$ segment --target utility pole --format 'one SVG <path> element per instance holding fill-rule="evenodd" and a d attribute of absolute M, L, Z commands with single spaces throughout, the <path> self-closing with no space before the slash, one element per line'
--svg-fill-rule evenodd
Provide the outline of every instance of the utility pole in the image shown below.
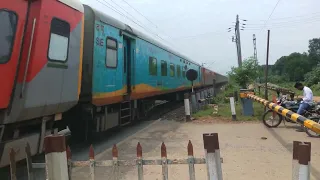
<path fill-rule="evenodd" d="M 232 42 L 235 42 L 237 53 L 237 57 L 239 57 L 239 51 L 237 41 L 233 35 L 232 38 Z M 239 58 L 238 60 L 238 66 L 239 64 Z M 240 67 L 240 66 L 239 65 L 239 67 Z"/>
<path fill-rule="evenodd" d="M 254 59 L 257 60 L 257 55 L 256 42 L 256 38 L 254 33 L 253 35 L 253 39 L 254 53 Z"/>
<path fill-rule="evenodd" d="M 270 34 L 270 30 L 268 30 L 267 43 L 267 54 L 266 59 L 265 74 L 265 99 L 268 100 L 268 91 L 267 87 L 268 77 L 268 69 L 269 53 L 269 44 Z"/>
<path fill-rule="evenodd" d="M 257 64 L 258 64 L 257 54 L 256 43 L 256 37 L 254 33 L 253 35 L 253 40 L 254 54 L 254 58 Z M 261 83 L 261 79 L 260 72 L 259 73 L 259 78 L 258 76 L 259 80 L 259 83 Z M 259 90 L 259 95 L 260 93 L 260 88 Z"/>
<path fill-rule="evenodd" d="M 237 46 L 238 62 L 238 66 L 240 67 L 242 66 L 242 62 L 241 47 L 240 34 L 239 21 L 239 17 L 237 14 L 236 19 L 235 30 L 236 40 L 235 38 Z"/>

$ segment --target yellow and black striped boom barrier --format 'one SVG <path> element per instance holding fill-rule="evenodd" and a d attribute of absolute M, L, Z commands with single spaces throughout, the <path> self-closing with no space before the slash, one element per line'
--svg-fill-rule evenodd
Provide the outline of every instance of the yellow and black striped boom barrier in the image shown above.
<path fill-rule="evenodd" d="M 320 124 L 319 124 L 316 122 L 298 114 L 274 103 L 259 97 L 251 93 L 244 93 L 246 92 L 242 93 L 239 95 L 243 97 L 245 96 L 256 101 L 283 116 L 289 118 L 295 122 L 296 122 L 303 125 L 307 128 L 319 134 L 320 134 Z"/>

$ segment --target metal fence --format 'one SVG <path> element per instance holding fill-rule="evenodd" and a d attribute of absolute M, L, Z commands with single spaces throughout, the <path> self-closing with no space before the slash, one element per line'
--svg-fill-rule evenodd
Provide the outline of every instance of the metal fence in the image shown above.
<path fill-rule="evenodd" d="M 72 180 L 72 169 L 75 167 L 90 167 L 90 179 L 95 180 L 95 171 L 96 167 L 113 167 L 113 179 L 116 180 L 120 179 L 119 172 L 119 166 L 136 166 L 139 180 L 144 180 L 143 171 L 144 166 L 157 165 L 162 167 L 162 180 L 168 180 L 168 166 L 171 165 L 188 164 L 189 168 L 189 180 L 196 180 L 196 174 L 194 166 L 197 164 L 206 164 L 207 174 L 208 180 L 223 180 L 221 163 L 224 162 L 220 156 L 220 150 L 218 136 L 217 132 L 209 134 L 203 134 L 203 139 L 205 158 L 195 158 L 194 156 L 192 144 L 190 140 L 186 148 L 188 157 L 185 159 L 168 159 L 166 146 L 162 142 L 161 149 L 160 159 L 150 160 L 142 158 L 142 147 L 140 143 L 137 144 L 137 158 L 133 160 L 118 160 L 118 148 L 114 145 L 112 152 L 113 159 L 99 161 L 95 159 L 93 147 L 91 145 L 89 152 L 89 161 L 72 161 L 70 148 L 65 148 L 64 136 L 49 136 L 45 138 L 45 145 L 46 163 L 32 163 L 31 161 L 30 146 L 27 144 L 25 149 L 28 173 L 28 180 L 34 180 L 34 172 L 35 168 L 42 168 L 46 170 L 46 180 Z M 292 180 L 310 180 L 311 144 L 310 142 L 293 141 L 292 172 Z M 11 180 L 16 180 L 16 170 L 15 151 L 12 149 L 10 153 L 10 162 Z M 109 178 L 111 175 L 107 174 Z"/>
<path fill-rule="evenodd" d="M 96 167 L 112 167 L 113 169 L 112 176 L 114 180 L 120 179 L 120 175 L 119 166 L 136 166 L 139 180 L 144 180 L 143 173 L 144 166 L 157 165 L 162 167 L 162 180 L 169 180 L 168 171 L 168 166 L 175 165 L 185 164 L 189 166 L 189 180 L 195 180 L 196 174 L 194 166 L 197 164 L 207 164 L 208 180 L 222 180 L 222 171 L 221 164 L 223 160 L 220 156 L 219 142 L 217 133 L 212 133 L 210 134 L 203 134 L 203 139 L 205 155 L 205 158 L 198 158 L 194 157 L 192 142 L 190 140 L 187 146 L 187 158 L 183 159 L 167 159 L 167 149 L 165 143 L 162 143 L 160 148 L 161 152 L 159 159 L 144 159 L 142 155 L 142 147 L 140 143 L 138 143 L 136 149 L 137 157 L 133 160 L 118 160 L 118 149 L 116 145 L 113 146 L 112 151 L 113 160 L 104 160 L 100 161 L 95 159 L 94 149 L 90 145 L 89 156 L 89 160 L 85 161 L 73 161 L 71 157 L 71 152 L 69 147 L 59 148 L 65 141 L 63 136 L 49 136 L 45 138 L 45 155 L 46 163 L 31 163 L 30 147 L 28 143 L 25 149 L 28 173 L 28 180 L 34 180 L 34 169 L 39 168 L 46 169 L 46 179 L 51 180 L 72 180 L 72 169 L 76 167 L 90 167 L 90 179 L 94 180 Z M 16 180 L 16 168 L 15 153 L 13 149 L 11 149 L 10 156 L 10 162 L 11 180 Z M 56 140 L 51 140 L 57 137 L 63 142 L 59 142 Z"/>

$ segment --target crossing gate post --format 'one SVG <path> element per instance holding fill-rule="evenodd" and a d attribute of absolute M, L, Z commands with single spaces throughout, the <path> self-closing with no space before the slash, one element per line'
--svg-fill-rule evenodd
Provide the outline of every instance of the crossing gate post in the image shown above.
<path fill-rule="evenodd" d="M 232 120 L 236 120 L 236 113 L 235 104 L 234 97 L 231 96 L 230 99 L 230 104 L 232 116 Z"/>
<path fill-rule="evenodd" d="M 46 166 L 47 172 L 47 176 L 48 180 L 69 180 L 68 173 L 67 159 L 66 150 L 65 136 L 59 135 L 55 135 L 57 136 L 46 136 L 44 140 L 44 147 Z"/>
<path fill-rule="evenodd" d="M 203 89 L 201 90 L 200 91 L 200 99 L 203 100 L 204 98 L 204 93 Z M 200 104 L 200 108 L 203 109 L 203 102 L 201 101 L 202 102 L 198 104 Z"/>
<path fill-rule="evenodd" d="M 293 153 L 292 172 L 292 180 L 310 180 L 310 169 L 311 151 L 311 143 L 309 142 L 307 142 L 293 141 Z"/>
<path fill-rule="evenodd" d="M 190 140 L 189 139 L 188 147 L 187 145 L 188 156 L 189 172 L 189 176 L 190 180 L 195 180 L 195 174 L 194 161 L 193 146 Z"/>
<path fill-rule="evenodd" d="M 163 180 L 168 180 L 168 167 L 167 154 L 166 147 L 164 143 L 164 141 L 161 146 L 161 152 L 162 168 L 162 174 Z"/>
<path fill-rule="evenodd" d="M 311 146 L 307 144 L 300 144 L 299 147 L 298 151 L 299 153 L 299 180 L 310 180 L 310 168 L 311 152 L 310 153 Z"/>
<path fill-rule="evenodd" d="M 204 92 L 204 97 L 205 101 L 204 102 L 206 106 L 208 104 L 207 97 L 208 97 L 207 93 L 207 89 L 206 88 L 202 91 Z"/>
<path fill-rule="evenodd" d="M 184 95 L 184 103 L 185 109 L 186 121 L 191 121 L 190 108 L 189 95 L 190 94 L 186 93 Z"/>
<path fill-rule="evenodd" d="M 196 93 L 194 92 L 192 92 L 191 95 L 192 111 L 192 113 L 196 113 L 197 112 L 197 108 Z"/>
<path fill-rule="evenodd" d="M 205 133 L 207 134 L 203 134 L 204 148 L 206 160 L 208 177 L 209 180 L 222 180 L 222 175 L 221 160 L 219 146 L 218 138 L 218 134 L 216 133 L 210 133 L 212 134 Z"/>
<path fill-rule="evenodd" d="M 144 179 L 143 176 L 143 163 L 142 152 L 142 148 L 140 142 L 138 142 L 137 146 L 136 150 L 137 148 L 137 162 L 138 176 L 138 180 L 142 180 Z"/>
<path fill-rule="evenodd" d="M 201 108 L 201 107 L 200 103 L 198 103 L 201 98 L 200 95 L 200 91 L 199 89 L 196 93 L 196 97 L 197 107 L 198 112 Z"/>

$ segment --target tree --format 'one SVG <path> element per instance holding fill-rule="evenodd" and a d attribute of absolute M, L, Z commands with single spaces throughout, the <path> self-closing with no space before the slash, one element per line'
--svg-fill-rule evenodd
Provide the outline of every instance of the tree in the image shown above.
<path fill-rule="evenodd" d="M 318 83 L 319 81 L 320 83 L 320 67 L 317 67 L 315 68 L 311 71 L 305 74 L 305 83 L 308 85 L 306 86 L 311 86 Z"/>
<path fill-rule="evenodd" d="M 302 53 L 293 52 L 295 53 L 292 53 L 288 56 L 283 56 L 279 59 L 276 62 L 273 67 L 273 75 L 276 75 L 283 76 L 285 80 L 292 81 L 303 81 L 304 79 L 304 74 L 312 70 L 312 66 L 310 64 L 308 56 L 306 53 L 300 54 Z"/>
<path fill-rule="evenodd" d="M 244 60 L 241 67 L 232 67 L 230 72 L 228 72 L 228 77 L 229 75 L 230 80 L 236 82 L 240 87 L 245 88 L 247 87 L 247 85 L 255 80 L 259 77 L 259 66 L 257 60 L 252 57 L 248 58 L 249 59 Z"/>
<path fill-rule="evenodd" d="M 314 38 L 310 40 L 309 41 L 309 51 L 308 49 L 309 55 L 309 60 L 311 65 L 314 66 L 319 64 L 320 60 L 320 38 Z"/>

